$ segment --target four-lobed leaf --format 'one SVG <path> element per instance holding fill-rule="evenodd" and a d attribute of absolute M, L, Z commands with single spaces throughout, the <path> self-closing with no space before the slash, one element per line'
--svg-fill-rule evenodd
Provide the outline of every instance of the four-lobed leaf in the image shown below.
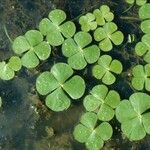
<path fill-rule="evenodd" d="M 110 124 L 106 122 L 102 122 L 102 123 L 97 125 L 97 123 L 98 119 L 96 114 L 92 112 L 87 112 L 81 116 L 80 123 L 76 126 L 75 127 L 73 134 L 75 139 L 81 143 L 85 143 L 87 149 L 92 150 L 99 150 L 103 147 L 104 143 L 104 141 L 106 141 L 110 139 L 112 135 L 112 128 Z"/>
<path fill-rule="evenodd" d="M 82 31 L 75 34 L 74 38 L 69 38 L 65 40 L 62 46 L 62 52 L 64 56 L 68 57 L 68 63 L 73 69 L 80 70 L 86 67 L 87 63 L 91 64 L 97 61 L 100 55 L 100 51 L 97 45 L 88 45 L 92 42 L 92 38 L 90 34 L 85 32 L 82 32 Z"/>
<path fill-rule="evenodd" d="M 143 90 L 144 88 L 148 91 L 150 91 L 150 64 L 146 64 L 145 66 L 139 65 L 135 66 L 132 71 L 132 76 L 133 74 L 132 81 L 132 86 L 137 90 Z"/>
<path fill-rule="evenodd" d="M 64 36 L 65 38 L 69 38 L 72 37 L 75 33 L 76 29 L 75 24 L 71 21 L 64 22 L 66 19 L 66 15 L 64 11 L 59 9 L 56 9 L 52 11 L 49 14 L 49 19 L 47 18 L 45 18 L 40 22 L 39 27 L 40 32 L 45 36 L 46 36 L 46 38 L 50 45 L 54 46 L 58 46 L 62 44 L 64 40 Z"/>
<path fill-rule="evenodd" d="M 21 57 L 22 65 L 26 67 L 27 68 L 34 68 L 39 65 L 39 60 L 45 60 L 49 57 L 51 52 L 51 48 L 49 44 L 47 42 L 43 41 L 43 37 L 41 33 L 39 31 L 35 30 L 28 30 L 30 31 L 26 32 L 24 36 L 19 36 L 14 40 L 13 45 L 12 47 L 14 52 L 19 55 L 21 55 Z"/>
<path fill-rule="evenodd" d="M 114 19 L 114 15 L 111 11 L 110 13 L 110 9 L 107 5 L 103 5 L 99 8 L 101 9 L 95 9 L 93 13 L 94 14 L 96 19 L 96 23 L 101 26 L 105 24 L 106 22 L 110 22 Z"/>
<path fill-rule="evenodd" d="M 134 4 L 135 3 L 139 6 L 145 5 L 144 4 L 148 1 L 146 0 L 124 0 L 129 4 Z"/>
<path fill-rule="evenodd" d="M 98 64 L 93 67 L 92 73 L 95 78 L 100 79 L 101 79 L 104 84 L 110 85 L 114 83 L 116 79 L 114 75 L 115 74 L 119 74 L 121 73 L 123 68 L 121 62 L 115 59 L 112 59 L 112 57 L 108 55 L 103 55 L 99 58 L 98 63 Z"/>
<path fill-rule="evenodd" d="M 83 79 L 79 76 L 77 75 L 73 76 L 73 71 L 71 67 L 67 64 L 63 63 L 57 63 L 52 67 L 50 72 L 48 71 L 44 72 L 37 78 L 36 83 L 36 88 L 38 92 L 42 95 L 46 95 L 46 104 L 51 110 L 56 111 L 62 111 L 66 109 L 70 106 L 71 99 L 79 99 L 84 94 L 85 88 L 85 83 Z"/>
<path fill-rule="evenodd" d="M 97 23 L 96 23 L 94 14 L 90 13 L 88 13 L 85 15 L 80 17 L 79 20 L 79 24 L 81 25 L 81 29 L 82 31 L 87 32 L 91 30 L 95 30 L 97 27 Z"/>
<path fill-rule="evenodd" d="M 123 132 L 131 141 L 134 140 L 140 140 L 144 138 L 146 134 L 146 133 L 150 134 L 150 112 L 145 112 L 150 109 L 150 96 L 144 93 L 137 92 L 139 93 L 135 93 L 130 96 L 129 100 L 123 100 L 116 109 L 116 116 L 118 120 L 121 124 L 121 128 Z"/>
<path fill-rule="evenodd" d="M 114 110 L 118 105 L 120 102 L 120 97 L 118 93 L 116 91 L 112 90 L 109 91 L 107 87 L 104 85 L 96 85 L 90 92 L 90 94 L 85 97 L 84 100 L 83 104 L 87 111 L 91 111 L 97 113 L 98 119 L 102 121 L 109 121 L 113 118 L 115 113 Z"/>
<path fill-rule="evenodd" d="M 116 45 L 120 45 L 123 41 L 124 37 L 123 33 L 121 31 L 117 31 L 118 28 L 116 24 L 112 22 L 109 22 L 107 23 L 102 27 L 97 28 L 94 33 L 94 39 L 99 42 L 99 46 L 101 50 L 106 51 L 110 51 L 113 47 L 112 43 Z"/>

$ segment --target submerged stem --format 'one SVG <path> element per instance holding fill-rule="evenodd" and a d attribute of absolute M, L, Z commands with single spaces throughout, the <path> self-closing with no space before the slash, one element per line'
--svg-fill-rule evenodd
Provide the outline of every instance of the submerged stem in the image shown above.
<path fill-rule="evenodd" d="M 127 20 L 137 21 L 141 21 L 141 19 L 139 18 L 134 17 L 130 16 L 120 16 L 120 19 Z"/>
<path fill-rule="evenodd" d="M 13 42 L 8 33 L 6 26 L 4 24 L 4 30 L 7 37 L 12 44 Z"/>

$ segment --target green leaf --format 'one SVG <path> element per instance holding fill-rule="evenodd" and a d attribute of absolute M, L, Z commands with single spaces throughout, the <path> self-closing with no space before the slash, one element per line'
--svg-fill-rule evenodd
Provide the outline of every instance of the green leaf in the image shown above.
<path fill-rule="evenodd" d="M 76 126 L 75 127 L 73 134 L 76 140 L 82 143 L 85 143 L 87 149 L 94 150 L 98 150 L 102 148 L 104 144 L 104 140 L 105 141 L 111 138 L 112 134 L 112 128 L 109 123 L 104 122 L 99 125 L 99 123 L 97 126 L 97 117 L 95 113 L 89 112 L 87 112 L 81 116 L 80 123 Z"/>
<path fill-rule="evenodd" d="M 121 128 L 123 132 L 131 141 L 134 140 L 140 140 L 144 138 L 147 132 L 148 134 L 149 132 L 149 123 L 150 117 L 149 112 L 145 112 L 150 109 L 150 96 L 144 93 L 137 92 L 139 93 L 135 93 L 130 96 L 129 100 L 123 100 L 119 105 L 116 110 L 116 117 L 121 124 Z"/>
<path fill-rule="evenodd" d="M 31 50 L 27 52 L 22 56 L 21 61 L 22 61 L 22 65 L 28 68 L 34 68 L 39 64 L 39 60 L 35 54 L 34 51 Z"/>
<path fill-rule="evenodd" d="M 108 85 L 112 84 L 114 83 L 116 79 L 114 75 L 110 72 L 116 73 L 114 74 L 119 74 L 121 73 L 123 68 L 121 63 L 117 60 L 113 59 L 115 60 L 112 60 L 111 56 L 107 55 L 104 55 L 100 57 L 98 61 L 98 65 L 95 65 L 93 68 L 92 73 L 95 78 L 103 80 L 102 81 L 102 82 Z"/>
<path fill-rule="evenodd" d="M 55 78 L 50 72 L 46 71 L 47 72 L 44 72 L 41 74 L 40 75 L 37 79 L 36 82 L 36 88 L 38 92 L 42 95 L 46 95 L 54 90 L 58 87 L 59 87 L 59 83 L 58 82 Z"/>
<path fill-rule="evenodd" d="M 135 3 L 139 6 L 145 5 L 144 4 L 148 1 L 146 0 L 127 0 L 125 1 L 129 4 L 134 4 Z"/>
<path fill-rule="evenodd" d="M 141 25 L 141 30 L 145 33 L 150 33 L 150 20 L 146 20 L 142 22 Z"/>
<path fill-rule="evenodd" d="M 69 21 L 67 22 L 66 22 L 60 26 L 60 30 L 62 33 L 64 37 L 68 38 L 72 37 L 75 33 L 76 32 L 76 28 L 74 23 L 70 21 Z"/>
<path fill-rule="evenodd" d="M 63 85 L 63 88 L 69 95 L 72 99 L 78 99 L 79 98 L 84 94 L 85 90 L 85 84 L 83 79 L 79 76 L 76 76 L 72 77 L 69 81 L 65 81 L 67 82 Z"/>
<path fill-rule="evenodd" d="M 84 94 L 85 88 L 85 83 L 83 79 L 79 76 L 73 76 L 73 71 L 71 67 L 67 64 L 63 63 L 56 63 L 56 64 L 52 66 L 51 70 L 49 73 L 48 71 L 44 72 L 40 75 L 39 76 L 36 81 L 36 88 L 39 93 L 39 94 L 48 96 L 46 98 L 46 105 L 51 109 L 54 111 L 62 111 L 66 109 L 70 106 L 71 100 L 72 99 L 79 99 Z"/>
<path fill-rule="evenodd" d="M 144 4 L 144 5 L 140 7 L 139 11 L 139 15 L 140 19 L 150 19 L 150 4 L 148 3 Z"/>
<path fill-rule="evenodd" d="M 111 120 L 114 116 L 114 111 L 113 109 L 117 107 L 120 101 L 120 97 L 118 93 L 115 91 L 108 91 L 108 88 L 104 85 L 98 85 L 94 87 L 93 86 L 92 92 L 91 90 L 90 95 L 87 95 L 84 100 L 83 104 L 86 110 L 88 111 L 97 112 L 98 119 L 103 121 L 107 121 Z"/>
<path fill-rule="evenodd" d="M 14 71 L 4 62 L 0 62 L 0 79 L 4 80 L 8 80 L 12 79 L 15 75 Z"/>
<path fill-rule="evenodd" d="M 149 70 L 150 68 L 150 64 L 146 64 L 145 66 L 139 65 L 137 65 L 133 68 L 132 73 L 133 77 L 132 78 L 132 82 L 131 82 L 133 87 L 137 90 L 143 90 L 144 88 L 148 91 L 150 91 L 150 84 L 149 86 L 150 74 Z"/>
<path fill-rule="evenodd" d="M 123 33 L 121 31 L 117 31 L 117 26 L 116 24 L 112 22 L 110 22 L 106 23 L 103 27 L 103 28 L 101 27 L 97 28 L 94 33 L 94 39 L 99 42 L 99 46 L 101 50 L 102 49 L 104 51 L 110 51 L 113 47 L 111 41 L 116 45 L 120 45 L 123 41 L 124 37 Z"/>
<path fill-rule="evenodd" d="M 71 101 L 70 103 L 70 99 L 69 99 L 61 88 L 59 88 L 57 89 L 50 94 L 46 97 L 46 106 L 50 108 L 52 110 L 57 112 L 58 111 L 62 111 L 69 108 Z"/>
<path fill-rule="evenodd" d="M 12 56 L 9 60 L 8 65 L 11 69 L 15 71 L 19 71 L 20 70 L 22 66 L 21 59 L 20 58 L 16 56 Z"/>
<path fill-rule="evenodd" d="M 48 16 L 51 21 L 56 25 L 59 25 L 66 20 L 66 15 L 64 11 L 59 9 L 54 9 L 56 10 L 52 10 L 49 14 Z"/>
<path fill-rule="evenodd" d="M 59 63 L 55 64 L 51 69 L 51 72 L 55 78 L 56 78 L 59 83 L 63 84 L 69 77 L 73 75 L 73 71 L 71 67 L 67 64 L 63 63 Z"/>
<path fill-rule="evenodd" d="M 42 42 L 38 45 L 34 47 L 34 51 L 36 55 L 37 55 L 40 60 L 45 60 L 49 58 L 47 57 L 49 57 L 51 52 L 51 48 L 49 44 L 46 42 L 44 41 Z"/>
<path fill-rule="evenodd" d="M 74 39 L 70 38 L 65 40 L 62 46 L 62 52 L 64 56 L 68 57 L 68 63 L 72 68 L 76 70 L 80 70 L 86 67 L 87 63 L 91 64 L 97 61 L 99 57 L 100 53 L 99 47 L 95 45 L 87 46 L 92 42 L 92 38 L 90 34 L 85 32 L 79 32 L 75 34 Z"/>
<path fill-rule="evenodd" d="M 29 43 L 24 36 L 18 36 L 14 41 L 12 46 L 13 50 L 15 53 L 20 55 L 21 54 L 30 49 L 30 47 Z"/>
<path fill-rule="evenodd" d="M 39 31 L 35 30 L 30 30 L 26 32 L 25 35 L 25 36 L 27 40 L 31 46 L 35 46 L 41 42 L 43 41 L 43 37 L 41 33 Z"/>

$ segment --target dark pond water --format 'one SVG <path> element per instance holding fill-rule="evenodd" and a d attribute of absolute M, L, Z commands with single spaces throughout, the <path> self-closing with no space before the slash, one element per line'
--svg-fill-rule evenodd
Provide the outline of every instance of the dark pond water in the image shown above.
<path fill-rule="evenodd" d="M 77 124 L 80 117 L 84 110 L 82 106 L 82 101 L 77 103 L 73 103 L 71 107 L 67 111 L 59 113 L 55 113 L 47 109 L 44 105 L 43 98 L 38 96 L 35 90 L 35 81 L 38 74 L 43 71 L 50 69 L 51 65 L 55 62 L 61 61 L 64 62 L 66 61 L 60 53 L 60 47 L 54 49 L 53 59 L 52 57 L 34 70 L 27 70 L 24 68 L 19 72 L 13 80 L 9 81 L 0 81 L 0 96 L 3 102 L 2 108 L 0 108 L 0 150 L 74 150 L 85 150 L 85 146 L 73 140 L 72 132 L 75 125 Z M 23 34 L 30 29 L 36 29 L 40 20 L 48 15 L 49 11 L 55 8 L 59 8 L 65 10 L 68 16 L 68 19 L 73 20 L 77 23 L 78 16 L 99 7 L 101 4 L 108 4 L 114 12 L 115 16 L 115 21 L 120 29 L 125 35 L 125 41 L 120 47 L 115 47 L 110 53 L 111 57 L 119 59 L 123 63 L 124 71 L 122 75 L 117 78 L 117 82 L 112 86 L 110 88 L 116 89 L 120 94 L 122 99 L 127 98 L 134 92 L 131 88 L 128 81 L 131 80 L 126 76 L 130 71 L 131 67 L 138 63 L 144 63 L 134 55 L 134 47 L 136 42 L 139 41 L 142 34 L 139 28 L 139 21 L 132 18 L 137 18 L 137 7 L 133 7 L 130 11 L 123 13 L 128 7 L 122 0 L 48 0 L 0 0 L 0 61 L 6 60 L 13 55 L 10 42 L 5 32 L 4 27 L 6 28 L 8 34 L 12 40 L 17 36 Z M 120 126 L 115 118 L 111 122 L 114 129 L 114 134 L 111 140 L 106 143 L 103 149 L 106 150 L 150 150 L 150 137 L 148 136 L 140 142 L 130 142 L 122 136 L 120 130 L 119 131 Z M 83 71 L 77 72 L 85 78 L 87 85 L 87 92 L 95 85 L 99 83 L 91 77 L 91 66 L 89 66 Z M 132 43 L 127 43 L 128 34 L 135 34 L 135 42 Z"/>

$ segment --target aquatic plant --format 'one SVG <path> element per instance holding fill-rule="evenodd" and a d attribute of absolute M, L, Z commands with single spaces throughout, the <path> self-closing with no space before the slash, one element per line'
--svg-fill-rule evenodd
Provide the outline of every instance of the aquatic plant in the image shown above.
<path fill-rule="evenodd" d="M 65 40 L 62 46 L 62 52 L 64 56 L 68 57 L 68 63 L 73 69 L 80 70 L 84 68 L 87 64 L 87 63 L 91 64 L 97 61 L 100 55 L 100 51 L 97 45 L 93 45 L 87 46 L 92 42 L 92 38 L 90 34 L 85 32 L 77 32 L 74 37 L 74 40 L 73 38 L 69 38 Z"/>
<path fill-rule="evenodd" d="M 95 30 L 97 27 L 97 21 L 96 23 L 94 14 L 90 13 L 88 13 L 85 15 L 80 17 L 79 19 L 79 23 L 81 26 L 81 30 L 85 32 L 87 32 L 91 30 Z"/>
<path fill-rule="evenodd" d="M 93 68 L 92 73 L 95 78 L 102 80 L 103 83 L 109 85 L 113 84 L 114 83 L 116 79 L 114 75 L 115 74 L 119 74 L 121 73 L 123 68 L 121 62 L 115 59 L 112 59 L 112 57 L 108 55 L 102 55 L 98 60 L 98 64 L 96 64 Z"/>
<path fill-rule="evenodd" d="M 96 114 L 91 112 L 87 112 L 81 116 L 80 123 L 76 126 L 75 127 L 73 134 L 76 140 L 80 142 L 81 143 L 85 143 L 87 149 L 94 150 L 98 150 L 102 148 L 104 144 L 104 141 L 106 141 L 111 138 L 113 130 L 110 124 L 106 122 L 103 122 L 100 124 L 97 123 L 98 119 Z"/>
<path fill-rule="evenodd" d="M 150 110 L 150 96 L 144 93 L 142 93 L 138 92 L 140 93 L 135 93 L 130 96 L 129 100 L 123 100 L 116 109 L 116 116 L 118 120 L 121 124 L 121 128 L 123 132 L 131 141 L 134 140 L 139 140 L 144 138 L 146 134 L 146 133 L 150 134 L 150 112 L 146 112 L 149 108 Z"/>
<path fill-rule="evenodd" d="M 2 106 L 2 98 L 0 96 L 0 109 Z"/>
<path fill-rule="evenodd" d="M 144 5 L 147 1 L 148 0 L 124 0 L 129 4 L 134 4 L 135 3 L 140 6 Z"/>
<path fill-rule="evenodd" d="M 101 26 L 103 26 L 106 22 L 110 22 L 114 19 L 114 15 L 111 11 L 110 13 L 110 8 L 106 5 L 102 5 L 99 9 L 95 9 L 93 12 L 93 14 L 94 14 L 96 19 L 96 23 Z"/>
<path fill-rule="evenodd" d="M 150 91 L 150 64 L 146 64 L 145 66 L 139 65 L 135 66 L 132 70 L 132 76 L 133 74 L 132 81 L 132 86 L 137 90 L 143 90 L 144 88 L 148 91 Z"/>
<path fill-rule="evenodd" d="M 16 56 L 12 56 L 9 60 L 7 64 L 5 61 L 1 62 L 0 63 L 0 79 L 4 80 L 8 80 L 12 79 L 15 75 L 15 71 L 19 71 L 21 69 L 22 65 L 20 58 Z"/>
<path fill-rule="evenodd" d="M 40 32 L 45 36 L 46 36 L 46 38 L 49 44 L 53 46 L 58 46 L 62 44 L 64 40 L 64 36 L 65 38 L 69 38 L 72 37 L 75 33 L 76 29 L 75 24 L 71 21 L 64 22 L 66 19 L 66 15 L 64 11 L 59 9 L 56 9 L 50 12 L 48 18 L 49 16 L 49 19 L 47 18 L 44 19 L 40 22 L 39 27 Z"/>
<path fill-rule="evenodd" d="M 37 79 L 36 84 L 36 88 L 38 92 L 42 95 L 47 95 L 46 98 L 46 104 L 51 110 L 56 111 L 61 111 L 66 109 L 70 106 L 71 100 L 72 99 L 78 99 L 84 94 L 85 88 L 85 83 L 83 79 L 80 76 L 76 75 L 73 76 L 73 71 L 71 67 L 67 64 L 63 63 L 57 63 L 52 67 L 50 72 L 48 71 L 41 73 Z M 68 95 L 65 94 L 67 93 Z"/>
<path fill-rule="evenodd" d="M 121 31 L 117 31 L 118 28 L 116 24 L 112 22 L 109 22 L 107 23 L 102 27 L 97 28 L 94 33 L 94 39 L 99 42 L 99 46 L 101 50 L 106 51 L 110 51 L 113 47 L 112 43 L 116 45 L 120 45 L 123 41 L 124 37 L 123 33 Z"/>
<path fill-rule="evenodd" d="M 93 88 L 90 92 L 90 94 L 85 97 L 84 100 L 83 104 L 87 111 L 91 111 L 97 113 L 98 119 L 104 121 L 109 121 L 113 118 L 115 113 L 114 114 L 114 109 L 117 107 L 120 102 L 120 97 L 118 93 L 116 91 L 112 90 L 109 91 L 107 87 L 108 86 L 102 85 L 98 85 L 94 87 Z"/>
<path fill-rule="evenodd" d="M 31 31 L 27 31 L 24 36 L 18 36 L 14 41 L 12 46 L 13 50 L 16 54 L 21 55 L 21 57 L 22 65 L 26 67 L 27 68 L 34 68 L 39 65 L 40 62 L 39 59 L 41 60 L 45 60 L 49 57 L 51 52 L 51 48 L 49 44 L 47 42 L 43 41 L 43 37 L 41 33 L 39 31 L 35 30 L 29 30 Z"/>

